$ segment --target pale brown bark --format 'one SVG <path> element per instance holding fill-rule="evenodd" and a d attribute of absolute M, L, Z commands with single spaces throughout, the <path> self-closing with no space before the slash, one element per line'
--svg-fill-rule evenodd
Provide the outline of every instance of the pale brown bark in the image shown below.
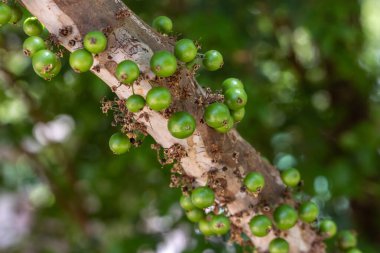
<path fill-rule="evenodd" d="M 247 224 L 254 214 L 265 212 L 270 216 L 273 209 L 280 203 L 287 202 L 293 204 L 293 201 L 287 198 L 277 170 L 262 158 L 258 152 L 235 131 L 223 135 L 216 132 L 205 125 L 202 120 L 204 105 L 200 106 L 195 103 L 196 98 L 205 97 L 205 92 L 197 83 L 194 77 L 183 66 L 175 77 L 165 80 L 156 80 L 149 68 L 149 60 L 154 51 L 165 49 L 172 52 L 173 46 L 173 40 L 168 37 L 158 34 L 142 21 L 119 0 L 21 0 L 25 7 L 43 23 L 51 33 L 55 35 L 59 42 L 70 51 L 82 47 L 81 39 L 88 32 L 94 30 L 104 30 L 108 34 L 109 42 L 107 51 L 101 54 L 96 58 L 95 65 L 99 65 L 99 69 L 92 71 L 114 90 L 121 99 L 126 98 L 131 94 L 132 90 L 128 87 L 119 85 L 113 74 L 116 64 L 124 59 L 132 59 L 138 63 L 144 77 L 135 88 L 136 93 L 145 95 L 151 86 L 148 80 L 154 80 L 171 89 L 174 100 L 171 110 L 185 110 L 193 114 L 197 120 L 197 128 L 194 135 L 185 140 L 179 140 L 172 137 L 167 129 L 167 115 L 146 109 L 135 118 L 146 127 L 148 133 L 164 148 L 169 148 L 178 143 L 186 150 L 187 156 L 182 158 L 180 162 L 186 174 L 195 178 L 195 185 L 203 185 L 211 182 L 217 194 L 217 201 L 221 206 L 225 206 L 232 221 L 236 227 L 242 229 L 251 239 L 260 252 L 265 252 L 271 239 L 279 235 L 286 238 L 291 246 L 291 252 L 325 252 L 320 236 L 307 225 L 298 224 L 287 232 L 272 232 L 264 238 L 258 238 L 251 235 Z M 257 198 L 241 190 L 242 184 L 242 178 L 248 171 L 259 171 L 265 176 L 266 186 Z M 138 116 L 144 113 L 149 116 L 149 120 Z"/>

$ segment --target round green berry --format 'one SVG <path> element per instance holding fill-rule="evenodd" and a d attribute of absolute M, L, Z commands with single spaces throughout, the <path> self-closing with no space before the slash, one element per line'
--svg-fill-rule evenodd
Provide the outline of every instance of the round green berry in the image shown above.
<path fill-rule="evenodd" d="M 206 69 L 210 71 L 215 71 L 219 69 L 223 66 L 224 62 L 223 61 L 223 57 L 220 52 L 219 52 L 215 50 L 210 50 L 205 53 L 203 61 L 203 64 Z"/>
<path fill-rule="evenodd" d="M 152 25 L 157 31 L 161 33 L 168 34 L 172 31 L 173 27 L 173 25 L 172 21 L 169 17 L 165 16 L 159 16 L 154 19 Z"/>
<path fill-rule="evenodd" d="M 118 80 L 122 83 L 127 84 L 131 84 L 135 81 L 136 81 L 140 74 L 140 71 L 138 65 L 133 61 L 129 60 L 125 60 L 121 62 L 117 66 L 115 74 Z"/>
<path fill-rule="evenodd" d="M 103 52 L 107 47 L 107 39 L 105 35 L 102 32 L 98 31 L 94 31 L 87 33 L 84 38 L 83 41 L 84 48 L 88 51 L 94 54 L 97 54 Z"/>
<path fill-rule="evenodd" d="M 159 111 L 167 109 L 170 105 L 172 101 L 171 93 L 170 93 L 169 89 L 168 89 L 164 87 L 154 87 L 148 91 L 146 98 L 146 102 L 149 107 L 150 108 L 155 111 Z"/>
<path fill-rule="evenodd" d="M 39 21 L 36 17 L 30 17 L 26 19 L 23 24 L 23 29 L 25 33 L 29 36 L 36 36 L 40 35 L 43 32 L 44 28 L 44 27 Z"/>
<path fill-rule="evenodd" d="M 126 152 L 130 149 L 132 145 L 129 138 L 125 135 L 121 133 L 116 133 L 112 135 L 109 141 L 109 146 L 111 150 L 114 154 L 122 154 Z"/>
<path fill-rule="evenodd" d="M 30 56 L 31 57 L 37 52 L 41 50 L 46 49 L 46 45 L 43 39 L 37 36 L 30 36 L 24 41 L 23 46 L 23 51 L 26 56 Z"/>
<path fill-rule="evenodd" d="M 186 112 L 177 112 L 170 116 L 168 123 L 168 127 L 169 131 L 175 138 L 182 139 L 186 138 L 192 135 L 195 130 L 196 126 L 196 122 L 193 116 L 190 114 Z"/>
<path fill-rule="evenodd" d="M 126 101 L 126 106 L 129 111 L 135 113 L 141 111 L 144 107 L 146 103 L 145 99 L 140 95 L 134 94 L 135 95 L 131 95 Z"/>
<path fill-rule="evenodd" d="M 2 25 L 6 24 L 11 20 L 12 16 L 12 10 L 8 5 L 4 3 L 0 3 L 0 25 Z"/>
<path fill-rule="evenodd" d="M 239 79 L 235 78 L 229 78 L 225 80 L 224 80 L 222 84 L 222 88 L 223 92 L 225 92 L 231 88 L 242 89 L 244 89 L 244 85 L 243 84 Z"/>
<path fill-rule="evenodd" d="M 219 128 L 227 124 L 231 118 L 229 108 L 224 104 L 219 102 L 215 102 L 206 107 L 204 114 L 204 119 L 207 125 L 214 128 Z"/>
<path fill-rule="evenodd" d="M 220 126 L 222 127 L 216 128 L 215 129 L 216 131 L 220 133 L 226 133 L 230 131 L 232 129 L 234 125 L 234 121 L 232 117 L 229 117 L 228 122 L 227 120 L 227 124 Z"/>
<path fill-rule="evenodd" d="M 318 206 L 314 203 L 310 201 L 309 201 L 301 204 L 298 211 L 299 212 L 299 216 L 301 220 L 307 223 L 310 223 L 316 220 L 319 214 L 319 210 Z"/>
<path fill-rule="evenodd" d="M 60 59 L 57 55 L 56 59 L 56 63 L 52 70 L 48 72 L 42 73 L 37 73 L 38 75 L 46 80 L 50 80 L 52 79 L 59 74 L 60 70 L 61 72 L 62 64 Z"/>
<path fill-rule="evenodd" d="M 327 238 L 331 238 L 332 237 L 336 234 L 337 230 L 337 227 L 334 221 L 330 220 L 322 220 L 320 224 L 320 230 L 321 234 Z"/>
<path fill-rule="evenodd" d="M 215 196 L 213 190 L 208 187 L 199 187 L 195 189 L 194 189 L 191 194 L 191 198 L 192 202 L 196 207 L 201 208 L 205 208 L 209 207 L 214 204 Z"/>
<path fill-rule="evenodd" d="M 347 230 L 343 230 L 338 233 L 337 242 L 338 240 L 338 245 L 341 249 L 345 250 L 356 247 L 357 243 L 357 239 L 355 233 L 351 231 Z"/>
<path fill-rule="evenodd" d="M 175 57 L 169 52 L 164 50 L 162 51 L 155 52 L 150 61 L 151 70 L 159 77 L 168 77 L 172 75 L 176 72 L 177 68 L 177 61 Z"/>
<path fill-rule="evenodd" d="M 192 210 L 196 208 L 193 204 L 191 198 L 191 196 L 182 195 L 180 199 L 180 205 L 184 210 L 188 211 Z"/>
<path fill-rule="evenodd" d="M 232 117 L 234 121 L 235 122 L 239 122 L 244 118 L 245 114 L 245 108 L 244 107 L 237 110 L 233 110 L 230 112 Z"/>
<path fill-rule="evenodd" d="M 273 216 L 275 222 L 277 227 L 281 230 L 287 230 L 291 228 L 296 224 L 298 217 L 296 210 L 292 207 L 286 204 L 281 205 L 275 209 Z"/>
<path fill-rule="evenodd" d="M 90 70 L 93 64 L 93 58 L 91 53 L 84 49 L 78 49 L 70 54 L 69 61 L 69 63 L 72 68 L 75 72 L 80 73 L 86 72 Z"/>
<path fill-rule="evenodd" d="M 297 169 L 293 168 L 289 168 L 281 172 L 281 176 L 282 180 L 285 185 L 290 187 L 294 187 L 298 185 L 301 179 L 301 177 L 300 173 Z"/>
<path fill-rule="evenodd" d="M 212 230 L 211 222 L 206 220 L 207 219 L 202 219 L 201 221 L 200 219 L 198 226 L 201 233 L 205 236 L 210 236 L 214 235 L 213 228 Z"/>
<path fill-rule="evenodd" d="M 179 60 L 186 63 L 193 61 L 196 58 L 197 54 L 197 48 L 192 40 L 188 39 L 182 39 L 178 41 L 175 43 L 174 53 L 178 60 Z"/>
<path fill-rule="evenodd" d="M 260 237 L 264 237 L 265 236 L 269 233 L 272 227 L 272 223 L 270 219 L 267 216 L 263 215 L 257 215 L 250 220 L 249 225 L 251 231 L 253 235 Z"/>
<path fill-rule="evenodd" d="M 244 184 L 249 191 L 252 192 L 256 193 L 261 192 L 261 191 L 265 185 L 265 181 L 264 177 L 261 173 L 257 172 L 249 172 L 244 179 Z"/>
<path fill-rule="evenodd" d="M 187 217 L 190 221 L 195 223 L 198 222 L 204 218 L 204 214 L 203 210 L 196 208 L 191 210 L 190 210 L 186 212 L 186 215 Z"/>
<path fill-rule="evenodd" d="M 224 94 L 225 102 L 228 107 L 232 110 L 237 110 L 242 108 L 246 105 L 247 101 L 247 97 L 248 98 L 246 93 L 243 89 L 229 88 Z"/>
<path fill-rule="evenodd" d="M 276 238 L 272 240 L 269 245 L 269 253 L 288 253 L 289 251 L 289 243 L 285 240 L 282 238 Z"/>
<path fill-rule="evenodd" d="M 23 15 L 23 13 L 21 9 L 16 5 L 14 5 L 10 7 L 11 9 L 11 20 L 10 18 L 9 23 L 14 24 L 15 24 L 21 20 Z"/>
<path fill-rule="evenodd" d="M 222 235 L 226 234 L 230 230 L 230 226 L 231 226 L 229 218 L 228 218 L 224 215 L 215 215 L 217 216 L 213 216 L 210 222 L 212 229 L 213 233 L 217 235 Z"/>
<path fill-rule="evenodd" d="M 349 249 L 346 253 L 362 253 L 362 251 L 357 248 L 351 248 L 353 249 Z"/>
<path fill-rule="evenodd" d="M 59 72 L 61 68 L 61 64 L 60 60 L 54 53 L 49 50 L 45 49 L 41 50 L 40 50 L 33 55 L 32 60 L 32 64 L 33 68 L 38 75 L 46 79 L 50 79 L 54 77 Z"/>

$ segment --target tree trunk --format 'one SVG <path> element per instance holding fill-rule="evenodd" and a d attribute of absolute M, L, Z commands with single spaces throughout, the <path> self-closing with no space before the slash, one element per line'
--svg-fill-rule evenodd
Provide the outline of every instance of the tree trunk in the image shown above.
<path fill-rule="evenodd" d="M 295 227 L 285 232 L 274 230 L 268 236 L 261 238 L 252 236 L 248 226 L 249 219 L 257 213 L 265 213 L 271 216 L 273 209 L 280 203 L 294 203 L 287 195 L 277 170 L 267 162 L 234 130 L 226 134 L 220 134 L 208 127 L 202 120 L 204 105 L 195 101 L 207 101 L 208 93 L 198 85 L 193 75 L 184 66 L 180 66 L 178 72 L 172 77 L 164 79 L 156 78 L 150 70 L 149 61 L 153 53 L 158 50 L 166 50 L 173 51 L 173 39 L 169 37 L 160 35 L 147 25 L 119 0 L 21 0 L 25 7 L 43 23 L 59 44 L 71 51 L 82 47 L 82 38 L 88 31 L 101 30 L 108 36 L 108 49 L 104 52 L 95 57 L 93 73 L 103 80 L 117 95 L 122 100 L 132 95 L 132 88 L 120 84 L 114 76 L 114 71 L 118 62 L 127 59 L 134 60 L 139 66 L 143 77 L 134 88 L 135 93 L 145 96 L 153 83 L 165 86 L 171 90 L 173 97 L 173 103 L 170 109 L 164 113 L 155 112 L 146 108 L 134 117 L 158 143 L 167 150 L 169 158 L 178 159 L 187 177 L 194 178 L 193 186 L 209 184 L 215 191 L 218 205 L 224 206 L 233 224 L 233 237 L 238 238 L 241 230 L 248 235 L 255 246 L 262 252 L 267 251 L 269 242 L 276 236 L 281 236 L 287 239 L 290 245 L 292 253 L 303 252 L 325 252 L 324 245 L 321 241 L 321 237 L 309 226 L 299 222 Z M 190 112 L 197 119 L 197 128 L 194 135 L 184 140 L 173 138 L 167 129 L 167 120 L 169 112 L 183 110 Z M 257 171 L 263 174 L 267 184 L 257 198 L 242 189 L 242 179 L 248 171 Z"/>

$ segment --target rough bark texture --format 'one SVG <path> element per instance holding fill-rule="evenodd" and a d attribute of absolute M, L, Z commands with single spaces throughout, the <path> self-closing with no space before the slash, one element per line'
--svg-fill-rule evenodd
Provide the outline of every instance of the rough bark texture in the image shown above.
<path fill-rule="evenodd" d="M 21 1 L 30 12 L 37 17 L 64 47 L 71 51 L 82 47 L 81 40 L 86 33 L 93 30 L 103 30 L 108 36 L 109 43 L 107 51 L 97 56 L 94 64 L 93 73 L 100 78 L 113 89 L 119 98 L 124 99 L 132 94 L 132 88 L 120 84 L 114 76 L 114 70 L 118 62 L 128 58 L 137 62 L 142 72 L 142 78 L 135 86 L 135 93 L 145 95 L 153 83 L 164 85 L 171 89 L 174 101 L 168 113 L 158 113 L 147 109 L 136 115 L 135 119 L 146 127 L 147 132 L 164 148 L 173 148 L 174 144 L 179 144 L 186 150 L 186 156 L 181 158 L 180 162 L 186 174 L 195 179 L 194 185 L 201 185 L 210 184 L 216 192 L 218 204 L 225 207 L 234 225 L 234 229 L 237 233 L 242 229 L 251 239 L 260 252 L 267 251 L 270 240 L 279 235 L 289 240 L 292 253 L 303 252 L 325 252 L 324 246 L 316 232 L 307 225 L 299 223 L 287 232 L 273 231 L 267 236 L 262 238 L 252 236 L 247 225 L 251 217 L 257 213 L 265 213 L 271 216 L 272 210 L 280 203 L 288 202 L 294 204 L 286 195 L 285 188 L 282 184 L 277 170 L 261 158 L 260 154 L 235 131 L 223 135 L 216 132 L 202 123 L 202 118 L 204 105 L 198 105 L 195 101 L 201 99 L 205 100 L 206 93 L 197 83 L 192 74 L 182 66 L 175 76 L 165 79 L 158 79 L 150 72 L 149 61 L 154 51 L 166 49 L 172 52 L 173 46 L 173 39 L 159 34 L 150 28 L 119 0 L 23 0 Z M 197 128 L 195 134 L 186 140 L 179 140 L 172 137 L 167 129 L 167 118 L 171 111 L 185 110 L 193 114 L 197 120 Z M 265 176 L 266 185 L 263 191 L 256 197 L 241 190 L 242 184 L 242 178 L 248 171 L 259 171 Z"/>

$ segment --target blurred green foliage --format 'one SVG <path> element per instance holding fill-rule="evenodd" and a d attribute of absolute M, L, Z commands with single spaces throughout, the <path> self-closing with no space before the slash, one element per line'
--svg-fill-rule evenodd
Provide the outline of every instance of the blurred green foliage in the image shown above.
<path fill-rule="evenodd" d="M 224 69 L 212 73 L 200 71 L 197 79 L 203 85 L 218 89 L 226 77 L 238 77 L 244 81 L 249 97 L 246 117 L 237 127 L 245 138 L 280 169 L 296 166 L 301 172 L 305 182 L 305 191 L 313 196 L 322 209 L 322 217 L 333 217 L 341 229 L 355 228 L 359 235 L 359 244 L 364 252 L 379 252 L 380 230 L 380 158 L 380 80 L 380 2 L 376 0 L 348 1 L 339 0 L 299 1 L 168 0 L 162 1 L 131 0 L 125 2 L 149 24 L 157 15 L 168 15 L 174 20 L 174 28 L 180 37 L 188 37 L 199 41 L 203 50 L 216 49 L 224 53 L 225 63 Z M 70 70 L 66 58 L 62 74 L 51 82 L 45 82 L 34 74 L 29 59 L 22 55 L 22 42 L 26 37 L 19 26 L 7 25 L 1 28 L 0 39 L 0 178 L 1 194 L 16 193 L 20 196 L 26 196 L 31 205 L 25 210 L 33 215 L 32 223 L 24 238 L 5 252 L 106 252 L 110 253 L 133 252 L 170 252 L 170 246 L 188 252 L 236 252 L 234 248 L 220 240 L 206 241 L 183 216 L 178 204 L 180 192 L 169 188 L 169 172 L 157 162 L 155 152 L 149 147 L 154 141 L 147 137 L 142 147 L 121 156 L 113 156 L 108 148 L 108 138 L 118 129 L 111 127 L 112 115 L 102 115 L 99 102 L 103 97 L 112 98 L 114 94 L 98 79 L 90 73 L 79 75 Z"/>

